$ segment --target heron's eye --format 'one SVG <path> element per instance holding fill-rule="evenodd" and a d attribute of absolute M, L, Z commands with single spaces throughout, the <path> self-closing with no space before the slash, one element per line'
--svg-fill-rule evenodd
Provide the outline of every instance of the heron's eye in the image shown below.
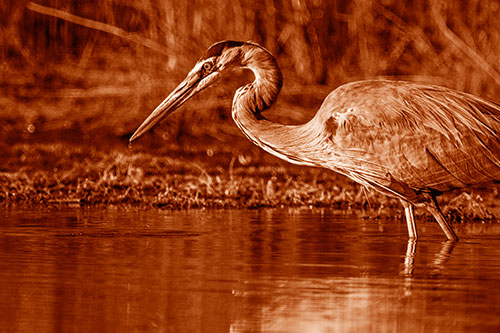
<path fill-rule="evenodd" d="M 212 69 L 213 65 L 211 62 L 205 62 L 202 66 L 203 70 L 206 72 L 210 71 Z"/>

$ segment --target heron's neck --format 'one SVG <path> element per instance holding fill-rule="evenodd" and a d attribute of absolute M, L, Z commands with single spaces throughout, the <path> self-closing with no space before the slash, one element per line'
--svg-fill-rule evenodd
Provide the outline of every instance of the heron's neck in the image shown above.
<path fill-rule="evenodd" d="M 251 141 L 270 153 L 295 164 L 314 165 L 307 161 L 306 152 L 310 152 L 311 138 L 311 127 L 309 123 L 295 126 L 275 123 L 268 120 L 260 113 L 268 108 L 276 101 L 282 85 L 282 76 L 274 57 L 266 50 L 256 46 L 242 56 L 241 65 L 252 70 L 255 76 L 255 81 L 238 89 L 233 100 L 232 116 L 236 124 Z"/>

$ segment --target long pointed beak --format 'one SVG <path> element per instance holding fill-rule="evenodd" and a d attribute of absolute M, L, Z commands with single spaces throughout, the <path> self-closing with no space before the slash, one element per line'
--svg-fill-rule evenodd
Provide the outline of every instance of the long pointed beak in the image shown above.
<path fill-rule="evenodd" d="M 201 79 L 197 73 L 192 73 L 187 76 L 161 104 L 157 107 L 137 129 L 129 140 L 130 144 L 149 130 L 155 125 L 179 107 L 191 97 L 199 91 L 198 87 L 197 87 Z"/>

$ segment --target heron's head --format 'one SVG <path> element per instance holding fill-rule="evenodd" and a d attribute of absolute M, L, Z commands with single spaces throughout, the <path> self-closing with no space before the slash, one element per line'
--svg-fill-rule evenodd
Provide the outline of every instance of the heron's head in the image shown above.
<path fill-rule="evenodd" d="M 135 132 L 130 139 L 131 142 L 138 138 L 196 94 L 205 88 L 217 81 L 221 73 L 226 70 L 235 66 L 241 65 L 241 48 L 250 43 L 232 41 L 222 41 L 211 46 L 197 62 L 187 76 L 171 93 L 149 116 L 139 127 Z"/>

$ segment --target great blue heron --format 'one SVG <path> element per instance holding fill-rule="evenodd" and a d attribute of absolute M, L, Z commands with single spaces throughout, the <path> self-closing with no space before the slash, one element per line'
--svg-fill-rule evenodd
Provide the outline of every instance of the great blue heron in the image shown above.
<path fill-rule="evenodd" d="M 414 214 L 414 206 L 425 206 L 435 218 L 449 240 L 459 240 L 443 215 L 436 200 L 436 196 L 444 192 L 492 182 L 500 179 L 500 104 L 465 93 L 433 85 L 425 85 L 401 81 L 371 80 L 348 83 L 339 87 L 329 94 L 314 117 L 307 123 L 300 125 L 284 125 L 269 121 L 261 114 L 275 102 L 282 86 L 282 76 L 275 59 L 265 48 L 253 42 L 223 41 L 212 45 L 198 61 L 188 75 L 166 99 L 155 109 L 130 138 L 130 143 L 139 137 L 197 93 L 216 81 L 222 73 L 233 68 L 241 67 L 251 69 L 256 77 L 254 81 L 239 88 L 235 93 L 232 109 L 232 116 L 236 124 L 251 141 L 268 152 L 294 164 L 323 167 L 342 174 L 364 186 L 400 200 L 404 208 L 410 238 L 418 238 Z"/>

